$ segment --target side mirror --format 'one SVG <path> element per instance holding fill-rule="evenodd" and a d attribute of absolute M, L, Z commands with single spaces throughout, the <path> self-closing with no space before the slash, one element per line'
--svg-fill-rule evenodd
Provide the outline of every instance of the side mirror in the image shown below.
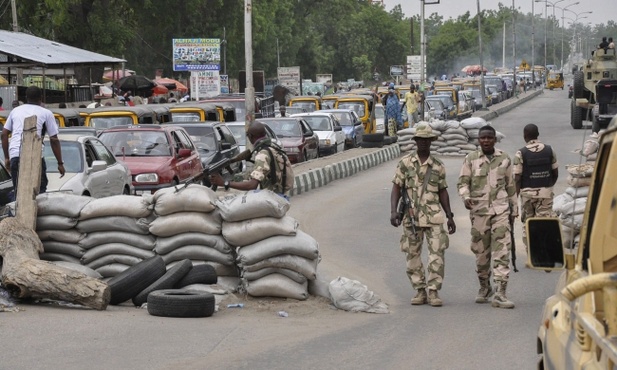
<path fill-rule="evenodd" d="M 561 231 L 561 225 L 558 218 L 529 218 L 526 222 L 526 229 L 529 248 L 529 259 L 531 264 L 534 268 L 546 270 L 563 269 L 565 266 L 565 259 Z"/>
<path fill-rule="evenodd" d="M 340 126 L 334 126 L 334 131 L 342 131 L 342 127 Z"/>
<path fill-rule="evenodd" d="M 104 161 L 100 160 L 96 160 L 92 162 L 92 166 L 90 172 L 92 173 L 101 171 L 106 169 L 107 165 L 108 164 Z"/>
<path fill-rule="evenodd" d="M 226 142 L 222 142 L 221 145 L 222 150 L 230 150 L 232 146 L 231 143 Z"/>
<path fill-rule="evenodd" d="M 185 158 L 190 156 L 191 154 L 191 150 L 189 149 L 183 148 L 178 151 L 178 157 L 181 158 Z"/>

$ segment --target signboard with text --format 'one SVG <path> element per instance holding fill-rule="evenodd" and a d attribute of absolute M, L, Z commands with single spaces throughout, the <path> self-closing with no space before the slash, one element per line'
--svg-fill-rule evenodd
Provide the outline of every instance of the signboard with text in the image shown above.
<path fill-rule="evenodd" d="M 421 70 L 422 60 L 420 55 L 414 55 L 412 56 L 407 56 L 407 66 L 406 64 L 407 72 L 407 79 L 418 81 L 421 79 L 421 75 L 422 69 Z M 426 63 L 424 63 L 424 74 L 426 77 Z M 425 60 L 426 62 L 426 55 Z"/>
<path fill-rule="evenodd" d="M 185 39 L 172 39 L 173 51 L 173 71 L 220 70 L 220 39 L 216 38 L 187 38 Z"/>
<path fill-rule="evenodd" d="M 294 67 L 278 67 L 277 71 L 277 75 L 278 79 L 280 85 L 284 86 L 298 93 L 300 92 L 300 69 L 299 65 Z"/>
<path fill-rule="evenodd" d="M 229 84 L 228 75 L 220 75 L 220 92 L 226 94 L 224 93 L 229 93 Z"/>
<path fill-rule="evenodd" d="M 208 97 L 212 97 L 220 94 L 221 88 L 221 80 L 219 75 L 219 71 L 191 71 L 191 91 L 190 96 L 195 100 L 197 100 Z"/>

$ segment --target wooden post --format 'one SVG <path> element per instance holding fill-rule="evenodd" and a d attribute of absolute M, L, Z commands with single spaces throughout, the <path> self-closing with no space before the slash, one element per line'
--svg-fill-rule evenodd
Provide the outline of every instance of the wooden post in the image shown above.
<path fill-rule="evenodd" d="M 20 154 L 20 163 L 18 179 L 18 185 L 16 191 L 17 219 L 26 227 L 36 230 L 36 220 L 37 214 L 36 197 L 39 192 L 41 180 L 42 138 L 38 137 L 36 129 L 37 121 L 37 116 L 32 116 L 25 119 L 24 124 Z"/>

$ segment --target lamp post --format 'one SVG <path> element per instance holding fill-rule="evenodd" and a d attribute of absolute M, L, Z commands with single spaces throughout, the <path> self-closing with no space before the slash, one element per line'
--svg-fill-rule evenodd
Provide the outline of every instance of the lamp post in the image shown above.
<path fill-rule="evenodd" d="M 561 53 L 560 64 L 560 68 L 563 72 L 563 52 L 564 32 L 564 21 L 565 11 L 569 9 L 568 8 L 572 6 L 577 5 L 581 2 L 578 1 L 576 2 L 568 5 L 562 8 L 560 7 L 556 7 L 556 6 L 553 8 L 560 8 L 562 11 L 562 22 L 561 29 L 562 27 L 561 44 Z"/>
<path fill-rule="evenodd" d="M 486 110 L 486 102 L 484 77 L 483 54 L 482 48 L 481 27 L 481 17 L 480 4 L 480 0 L 477 0 L 477 7 L 478 29 L 479 44 L 480 66 L 480 76 L 481 86 L 482 110 Z"/>
<path fill-rule="evenodd" d="M 552 42 L 553 46 L 552 49 L 553 63 L 551 64 L 555 65 L 556 64 L 555 45 L 555 31 L 554 22 L 553 20 L 552 29 Z M 547 1 L 547 2 L 553 9 L 553 19 L 556 19 L 555 14 L 555 9 L 557 4 L 566 0 L 558 0 L 553 3 Z"/>
<path fill-rule="evenodd" d="M 425 5 L 430 5 L 439 4 L 440 0 L 421 0 L 421 22 L 420 26 L 421 30 L 420 29 L 421 36 L 420 34 L 421 50 L 421 63 L 420 65 L 421 69 L 420 80 L 421 86 L 425 81 L 425 67 L 426 49 L 426 45 L 424 27 L 425 9 Z"/>

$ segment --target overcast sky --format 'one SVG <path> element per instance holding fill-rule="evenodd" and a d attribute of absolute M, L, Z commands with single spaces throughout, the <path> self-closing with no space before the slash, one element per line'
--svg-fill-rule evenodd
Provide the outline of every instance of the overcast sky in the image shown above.
<path fill-rule="evenodd" d="M 615 15 L 617 15 L 617 0 L 555 0 L 548 3 L 559 1 L 555 14 L 557 18 L 561 18 L 561 13 L 560 6 L 567 6 L 578 1 L 580 4 L 574 5 L 567 8 L 577 13 L 581 13 L 591 10 L 592 14 L 580 15 L 589 17 L 582 22 L 590 22 L 593 24 L 606 23 L 610 20 L 615 20 Z M 439 4 L 425 6 L 425 13 L 427 17 L 433 13 L 438 13 L 446 19 L 451 17 L 455 18 L 469 11 L 472 16 L 477 13 L 477 1 L 473 0 L 440 0 Z M 404 15 L 409 16 L 421 13 L 421 0 L 384 0 L 387 11 L 391 10 L 395 5 L 401 4 Z M 496 0 L 480 0 L 480 7 L 483 9 L 498 9 L 498 4 L 501 3 L 509 7 L 512 7 L 512 1 Z M 533 0 L 514 0 L 515 7 L 521 12 L 526 13 L 531 13 Z M 533 4 L 535 13 L 544 15 L 544 1 Z M 573 13 L 566 11 L 565 13 L 566 17 L 575 18 Z M 553 9 L 549 7 L 549 14 L 552 14 Z M 437 0 L 426 0 L 434 2 Z M 566 18 L 566 25 L 568 21 Z"/>

